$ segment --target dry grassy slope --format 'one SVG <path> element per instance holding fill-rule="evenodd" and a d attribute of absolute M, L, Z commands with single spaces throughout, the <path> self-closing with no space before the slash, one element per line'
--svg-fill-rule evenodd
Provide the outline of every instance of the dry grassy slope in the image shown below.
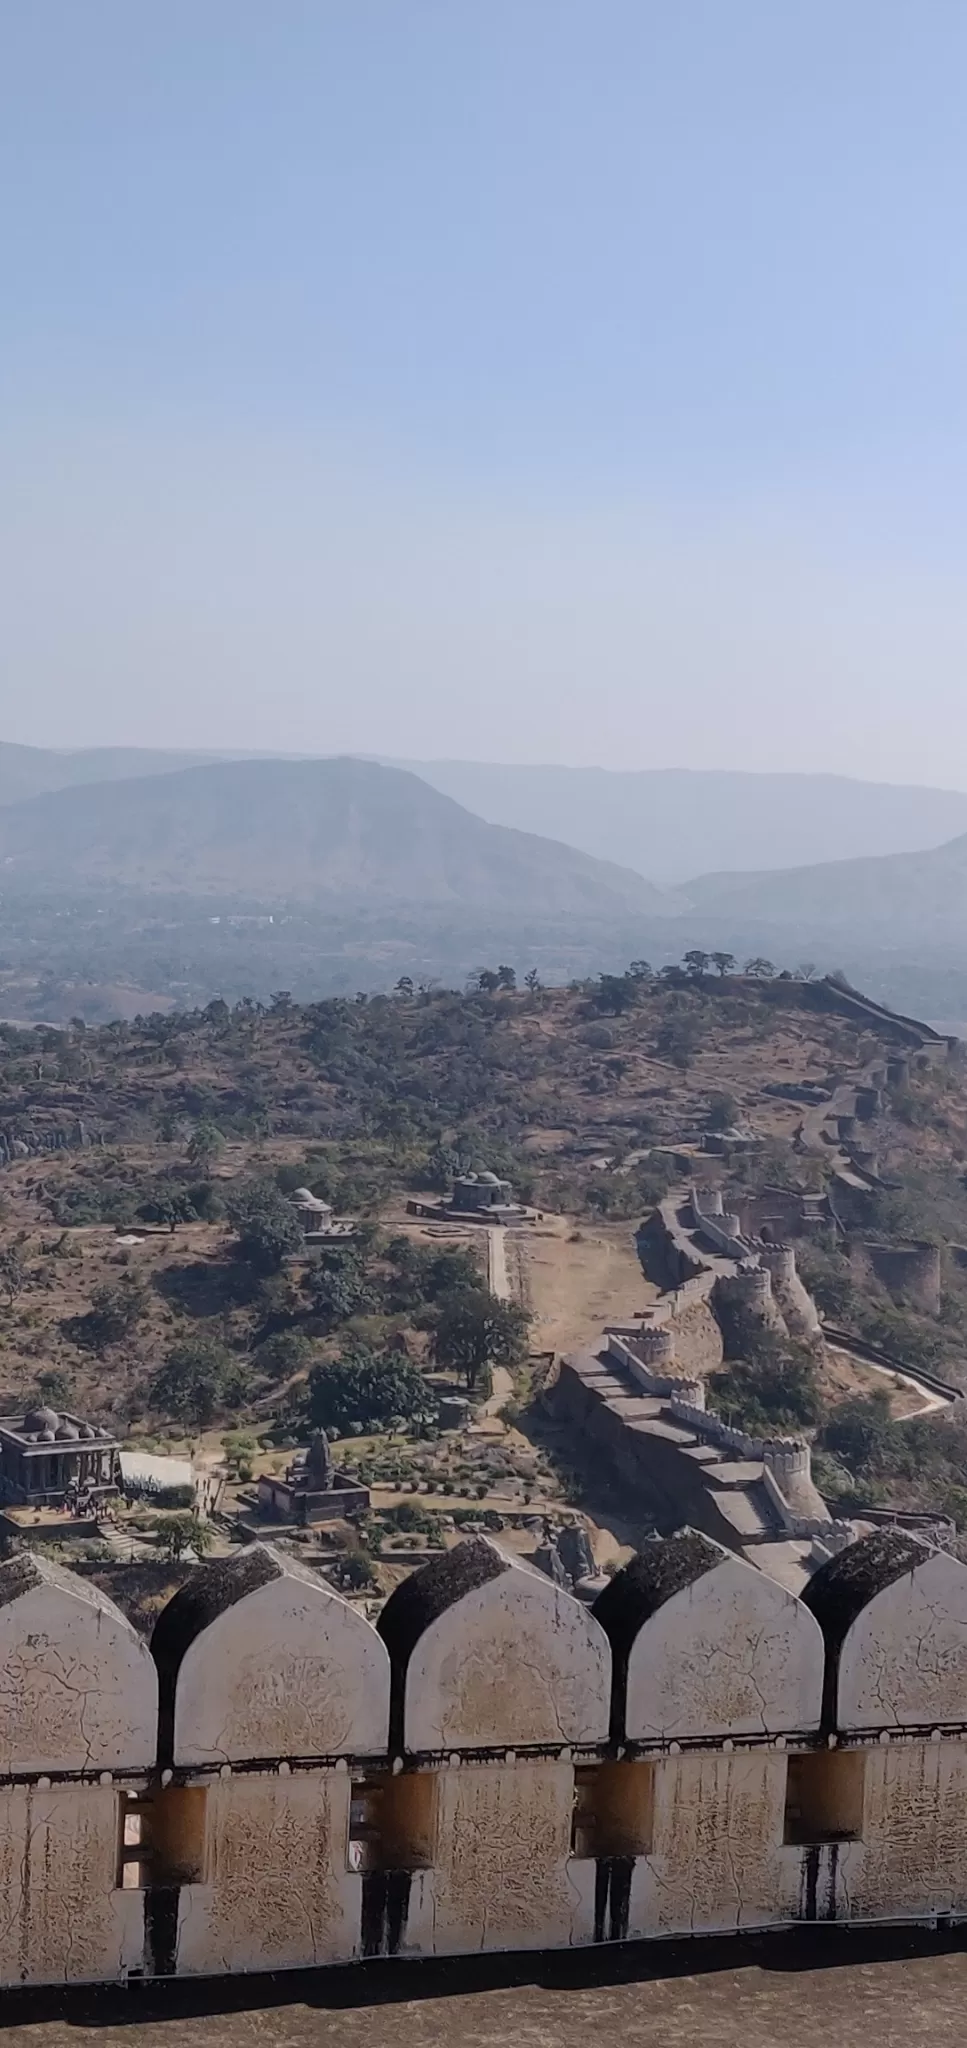
<path fill-rule="evenodd" d="M 858 1064 L 873 1043 L 838 1018 L 772 1007 L 753 995 L 727 999 L 662 993 L 623 1016 L 599 1016 L 583 993 L 555 989 L 531 996 L 441 997 L 425 1005 L 376 998 L 364 1004 L 325 1004 L 287 1014 L 157 1020 L 74 1035 L 68 1044 L 52 1033 L 38 1059 L 35 1039 L 0 1056 L 0 1125 L 25 1121 L 39 1127 L 81 1116 L 113 1140 L 135 1135 L 167 1113 L 193 1115 L 199 1090 L 210 1091 L 212 1109 L 227 1128 L 255 1104 L 264 1108 L 276 1130 L 292 1126 L 311 1135 L 339 1136 L 359 1122 L 389 1088 L 444 1124 L 461 1114 L 513 1135 L 557 1124 L 576 1136 L 650 1116 L 676 1131 L 683 1114 L 695 1116 L 713 1091 L 731 1090 L 763 1129 L 783 1131 L 796 1122 L 796 1109 L 764 1094 L 767 1082 L 818 1081 Z M 660 1051 L 661 1033 L 682 1016 L 696 1021 L 701 1043 L 685 1074 Z"/>
<path fill-rule="evenodd" d="M 184 1264 L 216 1278 L 225 1229 L 196 1223 L 140 1249 L 136 1265 L 152 1280 L 150 1316 L 136 1338 L 98 1363 L 80 1355 L 60 1325 L 87 1306 L 93 1286 L 119 1278 L 118 1249 L 111 1227 L 72 1230 L 60 1252 L 51 1205 L 73 1187 L 96 1191 L 111 1177 L 136 1188 L 186 1172 L 185 1145 L 199 1119 L 215 1122 L 228 1139 L 216 1172 L 220 1179 L 308 1162 L 307 1173 L 350 1192 L 351 1205 L 378 1212 L 421 1178 L 437 1142 L 457 1142 L 479 1162 L 505 1164 L 539 1204 L 632 1225 L 644 1206 L 635 1158 L 653 1142 L 684 1142 L 704 1124 L 711 1095 L 729 1092 L 749 1125 L 773 1141 L 768 1171 L 786 1163 L 801 1109 L 767 1092 L 777 1084 L 827 1080 L 861 1067 L 876 1043 L 849 1023 L 782 1002 L 783 992 L 746 989 L 650 993 L 626 1015 L 601 1016 L 586 990 L 328 1004 L 306 1011 L 212 1013 L 62 1036 L 0 1032 L 0 1129 L 69 1128 L 79 1116 L 105 1146 L 26 1160 L 0 1171 L 0 1249 L 25 1231 L 30 1284 L 11 1311 L 0 1310 L 0 1381 L 13 1391 L 50 1363 L 70 1370 L 83 1403 L 122 1413 L 134 1387 L 184 1325 L 164 1291 L 169 1268 Z M 882 1156 L 901 1176 L 927 1182 L 946 1236 L 967 1240 L 967 1200 L 958 1181 L 967 1152 L 967 1096 L 958 1066 L 922 1086 L 877 1128 Z M 684 1019 L 693 1023 L 701 1043 L 685 1072 L 659 1050 Z M 226 1315 L 213 1311 L 191 1323 L 244 1345 L 249 1329 L 242 1314 Z M 820 1169 L 810 1160 L 800 1171 L 813 1180 Z"/>

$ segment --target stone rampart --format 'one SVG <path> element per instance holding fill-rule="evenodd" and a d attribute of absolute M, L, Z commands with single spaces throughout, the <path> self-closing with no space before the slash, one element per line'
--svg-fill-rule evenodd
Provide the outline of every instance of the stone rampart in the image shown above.
<path fill-rule="evenodd" d="M 415 1958 L 822 1924 L 967 1920 L 967 1566 L 906 1533 L 885 1528 L 829 1558 L 799 1597 L 694 1529 L 648 1543 L 588 1608 L 487 1538 L 468 1539 L 401 1583 L 373 1626 L 314 1573 L 262 1544 L 197 1569 L 158 1618 L 150 1650 L 108 1600 L 85 1582 L 24 1554 L 0 1565 L 0 1629 L 7 1689 L 0 1759 L 0 1861 L 7 1905 L 0 1937 L 0 1982 L 9 1987 L 296 1969 L 389 1954 Z"/>
<path fill-rule="evenodd" d="M 740 1261 L 749 1257 L 749 1247 L 742 1234 L 738 1216 L 724 1211 L 721 1192 L 692 1185 L 690 1196 L 690 1206 L 695 1227 L 719 1256 Z"/>
<path fill-rule="evenodd" d="M 821 1322 L 816 1306 L 799 1276 L 795 1254 L 790 1246 L 778 1244 L 762 1244 L 759 1248 L 761 1263 L 770 1276 L 773 1296 L 790 1336 L 812 1344 L 821 1339 Z"/>

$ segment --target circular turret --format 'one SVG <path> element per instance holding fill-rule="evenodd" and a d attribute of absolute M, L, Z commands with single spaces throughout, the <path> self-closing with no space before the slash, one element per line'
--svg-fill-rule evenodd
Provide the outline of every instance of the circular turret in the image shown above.
<path fill-rule="evenodd" d="M 723 1298 L 730 1303 L 741 1306 L 754 1314 L 768 1315 L 773 1309 L 771 1277 L 765 1266 L 743 1267 L 733 1275 L 725 1276 L 718 1282 Z"/>
<path fill-rule="evenodd" d="M 798 1279 L 795 1254 L 791 1248 L 782 1244 L 764 1244 L 760 1254 L 762 1265 L 768 1272 L 775 1287 L 777 1283 L 791 1287 Z"/>
<path fill-rule="evenodd" d="M 811 1476 L 811 1458 L 809 1442 L 800 1438 L 779 1438 L 765 1441 L 762 1452 L 763 1462 L 779 1483 L 796 1479 L 808 1480 Z"/>
<path fill-rule="evenodd" d="M 665 1327 L 649 1327 L 645 1326 L 638 1334 L 635 1340 L 635 1348 L 644 1363 L 651 1368 L 658 1368 L 669 1365 L 673 1362 L 675 1353 L 675 1342 L 673 1332 Z"/>

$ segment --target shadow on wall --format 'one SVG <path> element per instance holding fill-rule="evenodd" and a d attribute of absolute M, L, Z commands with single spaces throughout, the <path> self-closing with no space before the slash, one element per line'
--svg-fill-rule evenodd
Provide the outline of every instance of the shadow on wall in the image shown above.
<path fill-rule="evenodd" d="M 791 1926 L 967 1916 L 967 1567 L 892 1529 L 846 1549 L 814 1576 L 803 1601 L 694 1530 L 648 1544 L 588 1609 L 485 1538 L 465 1542 L 401 1584 L 374 1627 L 310 1570 L 262 1544 L 197 1571 L 158 1618 L 151 1653 L 102 1593 L 28 1553 L 0 1566 L 0 1652 L 12 1680 L 0 1729 L 0 1860 L 9 1908 L 0 1932 L 0 1979 L 7 1985 L 226 1975 L 347 1963 L 369 1955 L 462 1956 Z"/>

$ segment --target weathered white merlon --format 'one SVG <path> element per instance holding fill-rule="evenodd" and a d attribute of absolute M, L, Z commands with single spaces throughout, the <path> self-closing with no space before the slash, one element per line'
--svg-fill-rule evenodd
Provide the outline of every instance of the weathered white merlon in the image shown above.
<path fill-rule="evenodd" d="M 198 1570 L 158 1618 L 150 1650 L 111 1603 L 85 1583 L 26 1554 L 0 1566 L 0 1861 L 5 1909 L 0 1931 L 0 1983 L 35 1984 L 284 1969 L 388 1953 L 417 1957 L 776 1927 L 812 1920 L 854 1924 L 967 1917 L 967 1566 L 903 1533 L 882 1530 L 841 1552 L 814 1575 L 802 1599 L 694 1530 L 650 1543 L 602 1592 L 592 1612 L 486 1538 L 467 1541 L 399 1586 L 374 1627 L 314 1573 L 262 1544 Z"/>

